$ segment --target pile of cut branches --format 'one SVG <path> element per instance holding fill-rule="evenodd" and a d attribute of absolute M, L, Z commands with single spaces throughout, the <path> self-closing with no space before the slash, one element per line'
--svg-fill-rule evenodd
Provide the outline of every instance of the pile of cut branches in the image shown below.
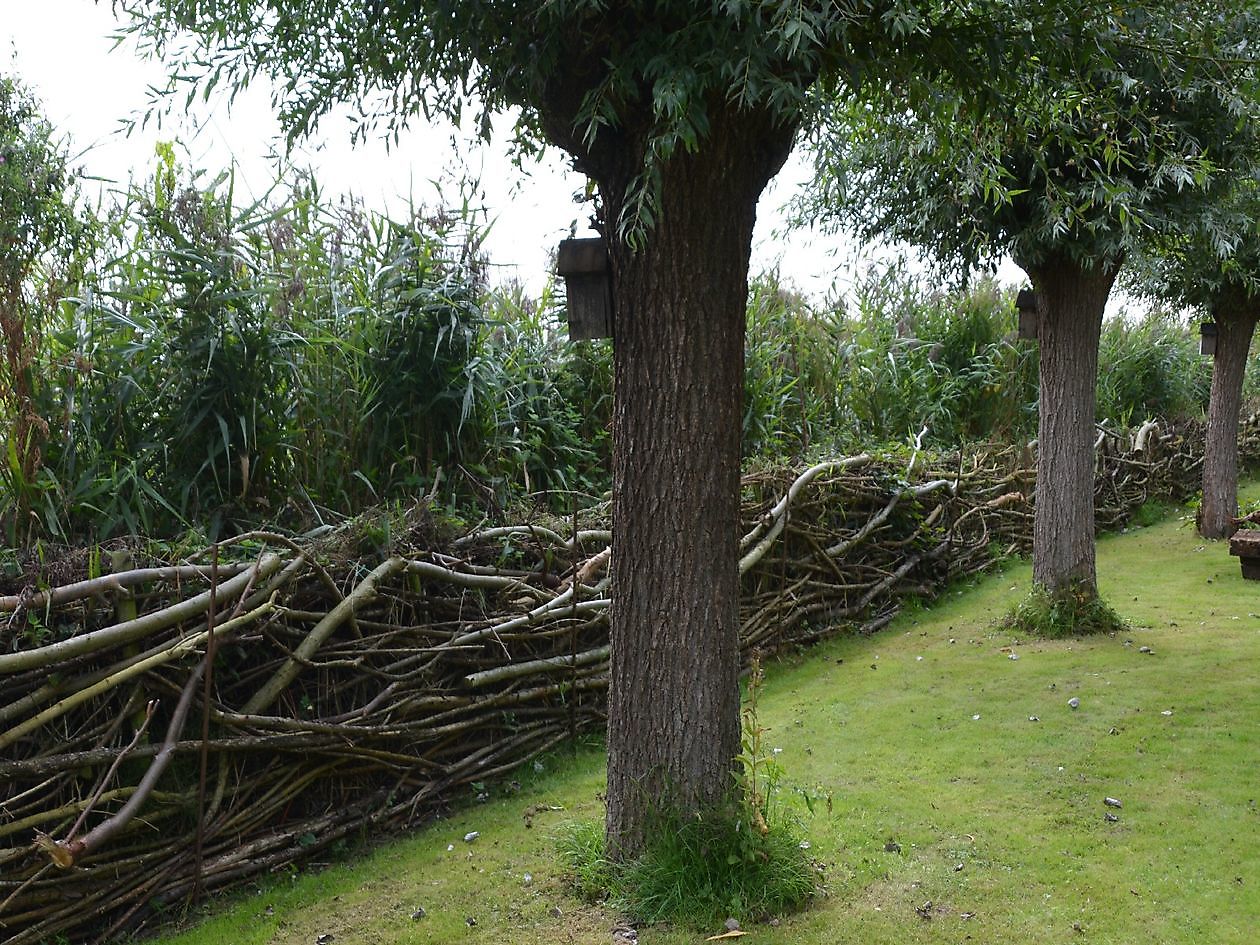
<path fill-rule="evenodd" d="M 106 941 L 200 895 L 312 857 L 345 837 L 405 827 L 569 738 L 603 724 L 607 679 L 610 534 L 598 508 L 565 527 L 525 524 L 483 529 L 447 544 L 364 562 L 339 553 L 344 535 L 299 542 L 262 532 L 247 535 L 175 564 L 139 568 L 116 560 L 112 573 L 0 598 L 0 937 L 16 945 L 68 934 L 77 941 Z M 906 594 L 932 598 L 949 582 L 987 567 L 996 555 L 1028 550 L 1033 476 L 1028 451 L 1000 450 L 961 456 L 850 457 L 801 470 L 767 469 L 744 477 L 743 654 L 799 646 L 836 632 L 871 630 L 888 623 Z M 1148 425 L 1134 435 L 1099 434 L 1098 521 L 1113 526 L 1150 499 L 1179 498 L 1196 477 L 1200 436 Z"/>

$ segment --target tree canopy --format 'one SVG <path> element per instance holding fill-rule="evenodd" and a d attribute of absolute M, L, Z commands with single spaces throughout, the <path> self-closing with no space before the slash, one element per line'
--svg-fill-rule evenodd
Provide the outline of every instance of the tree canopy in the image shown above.
<path fill-rule="evenodd" d="M 514 112 L 517 146 L 527 151 L 552 142 L 578 156 L 606 142 L 612 129 L 641 140 L 643 168 L 630 212 L 632 224 L 652 222 L 656 165 L 679 149 L 694 151 L 710 129 L 709 104 L 716 99 L 744 107 L 766 107 L 787 119 L 801 111 L 812 78 L 826 71 L 855 16 L 837 16 L 829 2 L 786 4 L 741 0 L 702 5 L 687 3 L 609 3 L 581 0 L 532 3 L 369 0 L 360 4 L 335 0 L 119 0 L 114 5 L 133 19 L 125 31 L 138 39 L 143 51 L 172 62 L 172 89 L 191 80 L 190 96 L 226 86 L 231 96 L 256 77 L 271 79 L 279 120 L 292 138 L 306 135 L 337 104 L 352 106 L 355 136 L 397 131 L 418 115 L 460 122 L 470 117 L 487 138 L 493 115 Z"/>
<path fill-rule="evenodd" d="M 920 247 L 948 271 L 961 276 L 1008 253 L 1025 267 L 1060 252 L 1088 265 L 1119 262 L 1138 242 L 1168 230 L 1198 226 L 1207 200 L 1257 161 L 1255 39 L 1257 24 L 1254 4 L 1225 2 L 1186 19 L 1175 5 L 1152 3 L 1105 10 L 1046 41 L 1031 57 L 1013 45 L 995 62 L 998 79 L 982 89 L 958 88 L 944 76 L 919 76 L 907 83 L 870 86 L 861 97 L 836 100 L 832 114 L 812 139 L 820 184 L 807 198 L 808 213 L 853 226 L 865 237 L 898 239 Z"/>
<path fill-rule="evenodd" d="M 583 0 L 537 2 L 422 0 L 400 3 L 387 0 L 114 0 L 114 6 L 131 20 L 123 33 L 137 41 L 142 52 L 170 62 L 170 85 L 158 96 L 164 100 L 185 86 L 188 98 L 224 91 L 231 97 L 256 78 L 271 80 L 274 106 L 290 139 L 306 135 L 337 105 L 351 106 L 354 136 L 396 133 L 416 116 L 472 122 L 487 137 L 495 114 L 513 114 L 516 145 L 525 153 L 551 143 L 571 153 L 581 171 L 595 150 L 632 148 L 640 165 L 617 224 L 621 233 L 642 235 L 658 214 L 660 164 L 679 151 L 694 153 L 710 133 L 715 109 L 764 110 L 777 121 L 810 127 L 843 86 L 898 77 L 893 89 L 944 70 L 972 88 L 987 85 L 1002 62 L 1027 60 L 1041 44 L 1068 45 L 1101 14 L 1089 4 L 1035 4 L 1012 0 L 972 0 L 958 4 L 923 3 L 918 0 L 714 0 L 710 3 Z"/>
<path fill-rule="evenodd" d="M 1220 306 L 1222 300 L 1260 299 L 1260 176 L 1248 171 L 1218 200 L 1207 206 L 1193 225 L 1149 242 L 1134 260 L 1126 280 L 1130 288 L 1147 297 L 1170 304 L 1210 311 Z"/>

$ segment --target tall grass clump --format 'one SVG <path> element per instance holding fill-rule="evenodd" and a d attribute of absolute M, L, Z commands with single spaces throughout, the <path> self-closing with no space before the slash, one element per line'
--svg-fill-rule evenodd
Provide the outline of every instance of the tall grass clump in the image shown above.
<path fill-rule="evenodd" d="M 489 404 L 482 436 L 486 448 L 480 466 L 500 490 L 500 500 L 506 505 L 514 494 L 526 496 L 559 513 L 600 499 L 611 484 L 612 366 L 610 341 L 568 342 L 563 305 L 550 283 L 537 299 L 530 298 L 518 284 L 510 284 L 488 294 L 488 331 L 481 384 Z"/>
<path fill-rule="evenodd" d="M 11 545 L 62 529 L 55 501 L 57 485 L 45 462 L 45 451 L 62 436 L 60 406 L 49 394 L 42 378 L 51 352 L 65 347 L 56 326 L 62 298 L 76 291 L 83 268 L 92 251 L 94 231 L 90 220 L 76 210 L 77 172 L 71 167 L 69 155 L 29 91 L 12 77 L 0 74 L 0 367 L 0 532 Z"/>
<path fill-rule="evenodd" d="M 230 172 L 210 178 L 180 169 L 172 146 L 161 146 L 153 178 L 121 192 L 101 218 L 105 233 L 94 269 L 77 295 L 65 297 L 54 342 L 44 350 L 49 398 L 64 406 L 68 434 L 45 458 L 58 483 L 62 516 L 77 533 L 101 538 L 123 533 L 171 534 L 194 524 L 212 536 L 226 529 L 279 520 L 298 530 L 385 500 L 430 489 L 442 467 L 458 462 L 474 437 L 474 388 L 484 291 L 479 260 L 468 248 L 476 227 L 457 213 L 421 214 L 401 222 L 366 212 L 355 201 L 327 202 L 309 175 L 295 174 L 286 190 L 277 186 L 256 200 L 240 201 Z"/>
<path fill-rule="evenodd" d="M 278 310 L 285 293 L 272 268 L 263 233 L 276 211 L 261 199 L 238 205 L 232 174 L 180 180 L 173 147 L 160 146 L 158 166 L 150 181 L 120 193 L 109 213 L 108 256 L 102 260 L 91 289 L 76 301 L 71 336 L 88 371 L 79 386 L 72 432 L 57 462 L 70 488 L 65 497 L 69 515 L 81 518 L 84 530 L 101 536 L 138 529 L 161 534 L 195 523 L 213 536 L 233 524 L 268 513 L 289 479 L 293 404 L 300 382 L 302 335 Z"/>
<path fill-rule="evenodd" d="M 120 366 L 134 387 L 131 442 L 151 459 L 150 475 L 183 520 L 203 522 L 216 535 L 238 508 L 268 503 L 272 483 L 285 474 L 289 441 L 289 408 L 299 384 L 301 335 L 273 309 L 278 293 L 257 231 L 267 211 L 261 201 L 238 207 L 230 173 L 203 187 L 174 185 L 174 174 L 158 172 L 151 197 L 140 204 L 136 247 L 116 262 L 110 274 L 108 314 L 117 331 L 129 338 Z"/>
<path fill-rule="evenodd" d="M 1100 364 L 1106 367 L 1099 372 L 1097 416 L 1099 420 L 1121 426 L 1136 425 L 1149 418 L 1175 419 L 1200 415 L 1206 410 L 1211 381 L 1211 361 L 1200 355 L 1197 335 L 1179 317 L 1153 309 L 1138 320 L 1114 317 L 1105 322 L 1100 341 Z"/>
<path fill-rule="evenodd" d="M 261 197 L 243 197 L 230 172 L 213 175 L 182 166 L 174 145 L 160 144 L 154 170 L 91 211 L 75 204 L 73 176 L 36 109 L 13 87 L 0 85 L 5 162 L 0 167 L 1 228 L 17 251 L 6 256 L 0 276 L 5 345 L 0 371 L 0 523 L 7 544 L 142 534 L 162 539 L 194 530 L 207 537 L 260 525 L 300 533 L 381 506 L 396 509 L 423 499 L 461 521 L 519 515 L 524 505 L 560 515 L 603 500 L 611 484 L 613 374 L 610 342 L 568 342 L 562 293 L 550 282 L 534 298 L 518 285 L 490 286 L 480 249 L 486 226 L 464 190 L 449 208 L 408 207 L 396 217 L 370 211 L 354 197 L 329 197 L 309 173 L 290 171 Z M 1028 441 L 1036 432 L 1037 347 L 1015 339 L 1014 291 L 988 280 L 948 293 L 899 264 L 868 270 L 842 299 L 814 305 L 771 272 L 752 280 L 748 302 L 742 450 L 748 462 L 772 463 L 906 445 L 949 450 L 970 443 Z M 1098 417 L 1113 424 L 1198 412 L 1206 400 L 1208 370 L 1187 329 L 1165 315 L 1112 323 L 1104 329 Z"/>
<path fill-rule="evenodd" d="M 480 232 L 466 204 L 454 210 L 431 211 L 412 205 L 401 220 L 370 212 L 352 197 L 328 198 L 310 175 L 302 174 L 266 223 L 266 247 L 273 273 L 276 317 L 302 340 L 298 390 L 292 400 L 292 426 L 300 434 L 289 455 L 297 490 L 288 500 L 317 520 L 349 514 L 369 505 L 409 494 L 432 491 L 440 482 L 443 468 L 460 461 L 476 438 L 477 377 L 483 320 L 484 266 L 476 250 Z"/>
<path fill-rule="evenodd" d="M 1014 338 L 1013 295 L 987 280 L 969 289 L 947 294 L 929 288 L 898 266 L 879 272 L 872 272 L 857 286 L 851 303 L 856 334 L 864 354 L 860 374 L 851 381 L 852 397 L 864 416 L 869 432 L 877 442 L 904 442 L 924 430 L 923 443 L 946 448 L 969 442 L 988 440 L 1007 441 L 1028 435 L 1035 428 L 1036 350 Z"/>
<path fill-rule="evenodd" d="M 576 893 L 589 900 L 605 899 L 641 922 L 672 921 L 704 929 L 728 919 L 761 920 L 797 909 L 816 894 L 820 875 L 808 854 L 809 844 L 803 840 L 799 822 L 783 807 L 780 795 L 784 773 L 764 741 L 765 732 L 758 720 L 757 702 L 762 681 L 760 662 L 754 658 L 742 720 L 741 747 L 733 792 L 727 803 L 689 817 L 671 815 L 650 826 L 644 853 L 626 862 L 608 858 L 601 824 L 574 824 L 560 836 L 559 852 Z"/>
<path fill-rule="evenodd" d="M 845 298 L 815 309 L 769 274 L 754 281 L 750 295 L 745 416 L 745 454 L 796 457 L 815 447 L 844 451 L 917 440 L 923 444 L 947 448 L 968 442 L 1021 438 L 1035 431 L 1036 349 L 1015 340 L 1013 294 L 986 280 L 965 291 L 943 293 L 927 286 L 901 266 L 869 270 Z"/>
<path fill-rule="evenodd" d="M 806 455 L 813 447 L 854 440 L 859 433 L 857 426 L 845 426 L 844 388 L 839 382 L 853 353 L 849 330 L 833 310 L 814 310 L 804 297 L 783 285 L 777 273 L 770 272 L 751 282 L 747 316 L 743 428 L 744 455 L 784 458 Z"/>
<path fill-rule="evenodd" d="M 1029 595 L 1007 616 L 1005 623 L 1010 629 L 1020 634 L 1048 639 L 1059 639 L 1119 632 L 1125 629 L 1125 621 L 1093 591 L 1079 592 L 1071 590 L 1053 595 L 1044 587 L 1035 585 Z"/>
<path fill-rule="evenodd" d="M 825 306 L 812 306 L 770 274 L 752 282 L 749 305 L 744 430 L 746 456 L 799 457 L 813 448 L 849 451 L 916 443 L 949 450 L 968 443 L 1028 441 L 1037 431 L 1038 357 L 1036 343 L 1016 338 L 1015 290 L 984 279 L 965 289 L 945 293 L 901 264 L 868 269 L 845 296 Z M 1101 339 L 1097 419 L 1116 426 L 1132 425 L 1151 417 L 1177 418 L 1202 414 L 1210 384 L 1210 364 L 1197 354 L 1197 340 L 1188 325 L 1157 311 L 1136 319 L 1122 314 L 1106 321 Z"/>
<path fill-rule="evenodd" d="M 439 469 L 463 461 L 477 427 L 470 420 L 479 406 L 477 384 L 483 315 L 481 276 L 474 263 L 462 265 L 447 258 L 450 219 L 440 220 L 439 238 L 412 225 L 385 221 L 377 240 L 381 256 L 373 265 L 369 302 L 373 317 L 363 325 L 362 339 L 365 357 L 360 415 L 369 432 L 358 462 L 379 495 L 408 490 L 425 490 L 435 484 Z"/>

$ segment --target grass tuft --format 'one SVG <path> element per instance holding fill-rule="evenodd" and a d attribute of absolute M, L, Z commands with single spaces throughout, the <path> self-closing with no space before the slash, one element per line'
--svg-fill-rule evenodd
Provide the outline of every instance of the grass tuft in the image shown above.
<path fill-rule="evenodd" d="M 1012 629 L 1022 634 L 1048 639 L 1058 639 L 1118 632 L 1126 628 L 1125 622 L 1097 593 L 1075 590 L 1054 595 L 1041 585 L 1035 585 L 1029 595 L 1010 612 L 1004 622 Z"/>
<path fill-rule="evenodd" d="M 592 823 L 575 824 L 561 839 L 559 852 L 575 892 L 589 902 L 604 899 L 643 922 L 670 921 L 702 928 L 732 917 L 757 920 L 792 911 L 814 897 L 819 875 L 807 852 L 810 845 L 803 841 L 799 821 L 776 804 L 784 772 L 763 740 L 767 730 L 759 721 L 759 699 L 764 680 L 759 654 L 754 656 L 747 684 L 747 700 L 741 715 L 741 744 L 733 792 L 726 803 L 690 816 L 662 810 L 647 831 L 647 847 L 642 856 L 621 864 L 607 859 L 602 826 Z"/>
<path fill-rule="evenodd" d="M 559 852 L 574 891 L 589 902 L 603 901 L 645 923 L 666 921 L 698 928 L 710 927 L 731 916 L 746 920 L 758 920 L 791 912 L 808 902 L 817 892 L 818 873 L 794 825 L 785 822 L 767 826 L 763 834 L 734 805 L 689 818 L 673 819 L 650 832 L 649 847 L 641 857 L 621 865 L 606 859 L 602 826 L 595 822 L 576 823 L 561 837 Z"/>
<path fill-rule="evenodd" d="M 611 895 L 614 882 L 614 864 L 608 860 L 605 854 L 605 842 L 604 825 L 596 821 L 580 821 L 566 825 L 559 834 L 557 840 L 557 853 L 565 871 L 565 879 L 576 896 L 587 903 L 595 903 L 605 900 Z"/>
<path fill-rule="evenodd" d="M 1127 523 L 1129 527 L 1150 527 L 1160 523 L 1176 512 L 1178 507 L 1168 502 L 1156 500 L 1148 500 L 1132 512 Z"/>

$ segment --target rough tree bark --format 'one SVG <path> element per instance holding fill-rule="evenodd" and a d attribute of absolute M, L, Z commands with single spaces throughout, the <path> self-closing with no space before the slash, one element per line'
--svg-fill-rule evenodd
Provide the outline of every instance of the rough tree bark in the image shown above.
<path fill-rule="evenodd" d="M 607 838 L 611 855 L 627 858 L 640 853 L 654 817 L 695 811 L 721 801 L 732 785 L 733 760 L 739 749 L 738 641 L 738 510 L 747 276 L 756 206 L 760 193 L 790 152 L 794 131 L 767 116 L 718 103 L 713 108 L 709 133 L 697 154 L 676 154 L 661 168 L 661 196 L 655 223 L 638 251 L 612 237 L 615 309 L 614 347 L 613 576 L 608 737 Z M 592 156 L 583 164 L 599 185 L 606 221 L 616 221 L 637 169 L 639 149 L 628 146 Z"/>
<path fill-rule="evenodd" d="M 1217 326 L 1217 344 L 1214 359 L 1203 468 L 1203 496 L 1197 523 L 1200 536 L 1211 539 L 1228 538 L 1235 530 L 1233 519 L 1237 514 L 1238 449 L 1237 438 L 1243 386 L 1248 354 L 1260 311 L 1260 300 L 1231 298 L 1222 300 L 1213 306 L 1213 316 Z"/>
<path fill-rule="evenodd" d="M 1025 268 L 1038 294 L 1039 383 L 1037 473 L 1033 549 L 1033 581 L 1056 597 L 1072 594 L 1084 598 L 1096 597 L 1093 469 L 1098 345 L 1105 306 L 1119 265 L 1101 263 L 1092 269 L 1062 255 Z"/>
<path fill-rule="evenodd" d="M 720 90 L 710 96 L 692 153 L 680 144 L 667 160 L 647 161 L 661 123 L 650 82 L 620 88 L 616 119 L 588 136 L 582 116 L 588 95 L 601 92 L 622 37 L 686 26 L 686 20 L 644 23 L 640 9 L 608 5 L 601 28 L 574 28 L 569 55 L 560 59 L 540 95 L 538 118 L 548 139 L 572 155 L 575 167 L 595 181 L 601 202 L 600 221 L 612 257 L 614 306 L 613 533 L 608 726 L 607 851 L 613 858 L 630 859 L 641 852 L 654 817 L 692 813 L 723 798 L 730 789 L 739 740 L 738 643 L 738 514 L 747 277 L 757 200 L 791 150 L 796 126 L 779 119 L 772 107 L 739 107 Z M 639 248 L 628 246 L 619 227 L 646 164 L 654 164 L 658 197 Z"/>

